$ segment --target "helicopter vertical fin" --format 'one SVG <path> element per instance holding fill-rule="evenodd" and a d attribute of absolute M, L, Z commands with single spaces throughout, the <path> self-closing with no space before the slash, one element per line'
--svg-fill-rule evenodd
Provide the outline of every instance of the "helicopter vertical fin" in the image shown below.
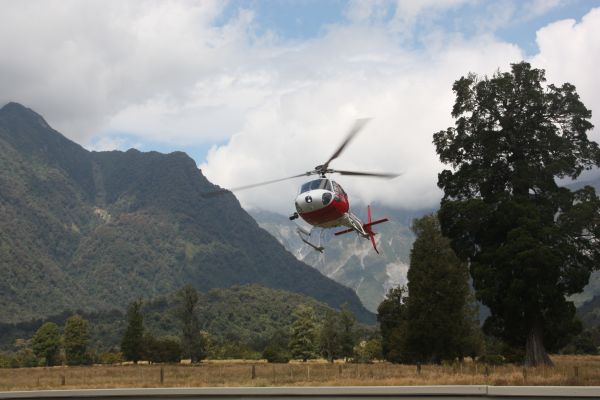
<path fill-rule="evenodd" d="M 370 206 L 369 204 L 367 211 L 367 213 L 368 219 L 366 224 L 362 224 L 365 231 L 368 235 L 370 239 L 374 249 L 378 254 L 380 254 L 377 248 L 375 240 L 375 237 L 374 237 L 376 233 L 372 230 L 371 226 L 388 221 L 388 219 L 386 218 L 374 221 L 372 221 L 371 216 L 371 211 Z"/>

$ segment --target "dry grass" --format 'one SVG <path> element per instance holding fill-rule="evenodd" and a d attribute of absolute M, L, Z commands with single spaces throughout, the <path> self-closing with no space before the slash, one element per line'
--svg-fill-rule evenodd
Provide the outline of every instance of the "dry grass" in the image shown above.
<path fill-rule="evenodd" d="M 25 369 L 0 369 L 0 391 L 16 390 L 85 388 L 162 387 L 241 386 L 329 386 L 348 385 L 352 386 L 375 385 L 465 385 L 478 384 L 501 385 L 600 385 L 600 356 L 553 356 L 556 368 L 528 368 L 512 365 L 492 367 L 468 362 L 460 364 L 442 366 L 424 365 L 419 375 L 415 366 L 383 363 L 367 364 L 327 364 L 319 363 L 297 364 L 268 364 L 259 362 L 253 363 L 239 361 L 227 362 L 208 362 L 201 365 L 134 365 L 112 366 L 31 368 Z M 160 381 L 162 367 L 165 380 Z M 254 366 L 255 378 L 251 379 Z"/>

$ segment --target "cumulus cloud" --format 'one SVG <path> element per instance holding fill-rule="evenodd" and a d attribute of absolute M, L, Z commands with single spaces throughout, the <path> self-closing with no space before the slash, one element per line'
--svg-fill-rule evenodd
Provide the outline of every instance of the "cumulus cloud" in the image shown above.
<path fill-rule="evenodd" d="M 217 142 L 201 167 L 210 180 L 226 188 L 297 174 L 311 169 L 328 158 L 356 118 L 371 117 L 372 121 L 332 166 L 342 169 L 402 172 L 403 176 L 390 182 L 346 177 L 339 179 L 356 203 L 379 201 L 394 207 L 428 207 L 438 203 L 437 173 L 442 169 L 431 142 L 433 133 L 451 125 L 452 82 L 469 71 L 488 75 L 525 57 L 519 46 L 501 41 L 493 35 L 493 27 L 467 39 L 459 32 L 438 28 L 418 42 L 406 46 L 406 38 L 417 23 L 443 11 L 474 4 L 470 0 L 350 2 L 346 11 L 348 20 L 324 27 L 321 35 L 305 40 L 287 41 L 257 27 L 252 10 L 240 9 L 224 18 L 224 1 L 101 1 L 51 0 L 44 2 L 1 2 L 0 25 L 0 102 L 19 101 L 43 114 L 54 127 L 93 150 L 113 149 L 148 140 L 182 147 Z M 539 54 L 532 59 L 533 65 L 546 68 L 550 83 L 574 82 L 585 103 L 594 110 L 600 109 L 598 83 L 594 68 L 598 63 L 599 12 L 595 9 L 581 21 L 559 21 L 538 31 Z M 243 206 L 268 208 L 287 214 L 301 179 L 238 193 Z M 556 6 L 557 1 L 536 1 L 528 6 L 531 13 L 542 13 Z"/>
<path fill-rule="evenodd" d="M 206 80 L 238 65 L 240 58 L 238 49 L 243 48 L 246 40 L 245 30 L 251 22 L 252 13 L 242 12 L 222 26 L 212 24 L 225 4 L 219 1 L 142 1 L 138 2 L 57 0 L 44 2 L 2 2 L 0 16 L 0 84 L 0 101 L 20 101 L 46 115 L 53 125 L 74 139 L 84 143 L 107 126 L 112 130 L 167 138 L 193 135 L 207 141 L 218 135 L 221 117 L 201 118 L 220 104 L 218 99 L 208 105 L 197 95 L 202 89 L 202 79 Z M 184 121 L 188 123 L 173 126 L 173 121 Z"/>
<path fill-rule="evenodd" d="M 592 133 L 591 137 L 596 141 L 600 142 L 600 93 L 600 81 L 597 71 L 600 64 L 600 8 L 595 8 L 585 15 L 579 23 L 572 19 L 557 21 L 537 31 L 536 39 L 540 50 L 538 54 L 533 57 L 531 61 L 535 66 L 546 69 L 546 76 L 549 83 L 561 84 L 566 81 L 575 85 L 578 93 L 587 108 L 592 110 L 592 121 L 597 128 Z"/>
<path fill-rule="evenodd" d="M 452 82 L 469 70 L 492 72 L 499 67 L 508 68 L 510 61 L 519 60 L 523 57 L 518 47 L 484 38 L 473 41 L 456 41 L 435 52 L 405 51 L 396 47 L 384 30 L 374 27 L 359 30 L 341 27 L 332 30 L 322 39 L 298 49 L 293 56 L 288 55 L 272 60 L 271 67 L 275 70 L 285 67 L 304 68 L 306 78 L 302 85 L 286 86 L 286 81 L 272 83 L 287 88 L 250 114 L 241 130 L 225 145 L 212 149 L 201 169 L 212 180 L 226 187 L 234 187 L 249 182 L 294 175 L 306 171 L 323 162 L 330 156 L 356 118 L 371 117 L 371 121 L 340 158 L 333 163 L 335 168 L 357 170 L 402 172 L 403 176 L 392 181 L 344 177 L 339 180 L 355 199 L 363 203 L 378 200 L 391 206 L 410 207 L 432 206 L 440 199 L 436 185 L 437 175 L 441 168 L 432 144 L 432 134 L 451 125 L 450 111 L 453 103 Z M 296 192 L 300 180 L 237 193 L 245 205 L 274 209 L 281 212 L 290 211 L 292 194 Z"/>

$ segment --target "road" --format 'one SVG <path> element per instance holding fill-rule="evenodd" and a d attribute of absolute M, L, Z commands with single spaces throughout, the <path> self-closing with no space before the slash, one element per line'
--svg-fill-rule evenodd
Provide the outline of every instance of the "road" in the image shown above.
<path fill-rule="evenodd" d="M 350 398 L 371 399 L 428 399 L 441 398 L 445 400 L 458 399 L 541 399 L 580 399 L 600 398 L 600 387 L 566 387 L 530 386 L 506 386 L 466 385 L 464 386 L 432 386 L 338 387 L 250 387 L 228 388 L 154 388 L 132 389 L 98 389 L 0 392 L 0 399 L 58 399 L 62 398 L 75 399 L 88 399 L 101 398 L 113 400 L 126 399 L 172 399 L 176 398 L 197 399 L 267 399 L 271 400 L 308 398 L 333 400 Z"/>

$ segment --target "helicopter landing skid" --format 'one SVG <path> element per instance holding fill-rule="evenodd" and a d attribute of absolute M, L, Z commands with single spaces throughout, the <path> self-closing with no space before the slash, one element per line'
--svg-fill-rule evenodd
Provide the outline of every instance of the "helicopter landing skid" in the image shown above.
<path fill-rule="evenodd" d="M 311 243 L 308 239 L 311 233 L 305 230 L 299 226 L 297 226 L 297 232 L 300 238 L 303 242 L 311 247 L 315 250 L 321 252 L 319 253 L 323 253 L 324 249 L 324 247 L 315 245 L 316 244 Z M 302 235 L 306 235 L 308 237 L 306 237 Z"/>

